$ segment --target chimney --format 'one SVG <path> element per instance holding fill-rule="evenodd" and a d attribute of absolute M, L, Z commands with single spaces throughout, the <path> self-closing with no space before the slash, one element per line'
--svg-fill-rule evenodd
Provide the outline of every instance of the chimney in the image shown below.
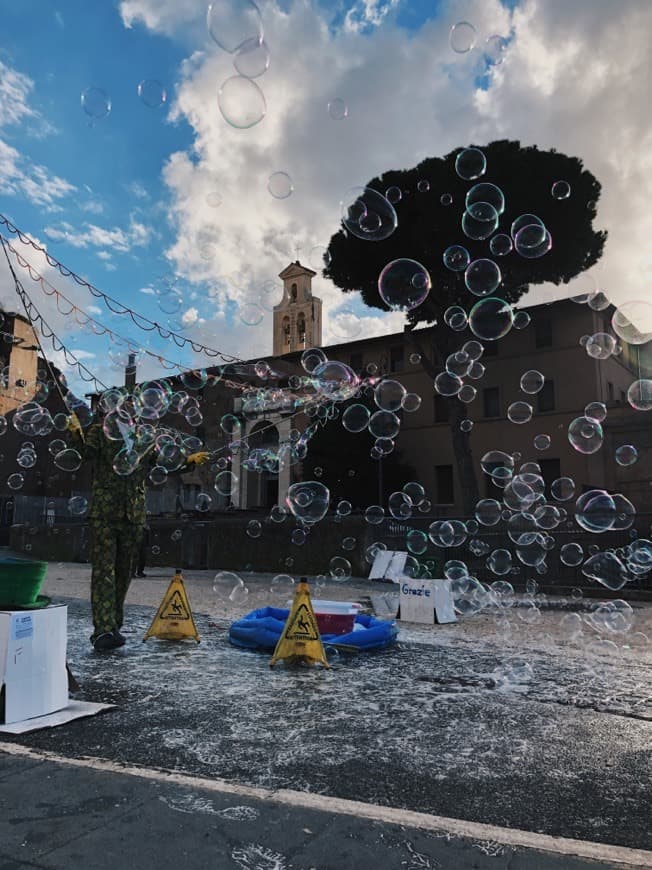
<path fill-rule="evenodd" d="M 128 357 L 128 362 L 125 368 L 125 387 L 131 391 L 136 386 L 136 353 L 130 353 Z"/>

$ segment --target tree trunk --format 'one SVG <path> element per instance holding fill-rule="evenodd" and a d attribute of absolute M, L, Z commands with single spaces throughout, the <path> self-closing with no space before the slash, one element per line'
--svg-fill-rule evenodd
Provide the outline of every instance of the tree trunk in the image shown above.
<path fill-rule="evenodd" d="M 469 432 L 464 432 L 460 427 L 462 421 L 468 418 L 468 406 L 455 396 L 448 399 L 449 415 L 449 422 L 451 429 L 451 437 L 462 496 L 463 511 L 465 516 L 472 517 L 475 512 L 475 507 L 480 497 L 478 484 L 474 466 Z M 419 354 L 424 371 L 434 380 L 444 366 L 446 357 L 456 349 L 451 341 L 452 335 L 432 329 L 415 334 L 410 327 L 405 327 L 405 333 L 408 340 Z M 433 358 L 429 357 L 425 352 L 419 338 L 422 333 L 436 340 L 433 346 Z"/>

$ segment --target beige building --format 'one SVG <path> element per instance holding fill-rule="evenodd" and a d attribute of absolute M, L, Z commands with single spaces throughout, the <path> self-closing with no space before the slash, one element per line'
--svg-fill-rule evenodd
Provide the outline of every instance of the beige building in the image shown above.
<path fill-rule="evenodd" d="M 308 348 L 321 346 L 322 336 L 322 301 L 312 295 L 311 282 L 316 273 L 296 261 L 285 268 L 279 275 L 283 282 L 283 296 L 281 302 L 273 308 L 273 356 L 277 357 L 296 351 L 301 351 Z"/>
<path fill-rule="evenodd" d="M 22 404 L 32 399 L 35 393 L 38 369 L 38 342 L 32 326 L 22 315 L 11 313 L 0 312 L 0 414 L 4 415 L 15 410 Z"/>

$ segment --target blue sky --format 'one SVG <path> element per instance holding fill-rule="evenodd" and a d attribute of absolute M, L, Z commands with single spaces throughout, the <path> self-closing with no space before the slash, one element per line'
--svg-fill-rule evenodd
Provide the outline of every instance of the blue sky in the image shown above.
<path fill-rule="evenodd" d="M 261 284 L 275 278 L 291 258 L 309 262 L 312 247 L 325 244 L 339 223 L 339 201 L 347 189 L 392 166 L 407 166 L 465 143 L 507 136 L 580 154 L 605 185 L 600 215 L 611 236 L 600 279 L 618 291 L 641 295 L 635 281 L 645 270 L 642 251 L 650 232 L 643 206 L 652 194 L 642 143 L 647 141 L 645 80 L 650 61 L 643 35 L 650 6 L 640 0 L 628 0 L 616 9 L 606 0 L 580 0 L 572 4 L 534 0 L 360 0 L 319 4 L 304 0 L 260 0 L 271 61 L 269 71 L 257 81 L 268 100 L 265 120 L 248 130 L 235 130 L 218 114 L 217 90 L 233 72 L 232 58 L 216 46 L 205 31 L 205 5 L 194 0 L 23 1 L 0 0 L 3 25 L 0 35 L 0 210 L 47 246 L 62 261 L 107 292 L 157 320 L 165 320 L 154 295 L 141 292 L 171 273 L 178 277 L 189 336 L 245 358 L 271 352 L 270 311 L 256 328 L 242 323 L 241 306 L 259 302 Z M 371 311 L 319 279 L 314 290 L 325 300 L 325 343 L 343 338 L 336 319 L 352 312 L 350 338 L 402 329 L 402 317 Z M 84 353 L 90 366 L 106 367 L 107 346 L 51 313 L 70 345 Z M 104 88 L 113 103 L 109 117 L 91 124 L 80 106 L 80 92 L 89 87 Z M 477 26 L 478 46 L 466 55 L 454 55 L 447 41 L 450 25 L 465 18 Z M 511 38 L 504 64 L 487 75 L 481 47 L 493 33 Z M 139 100 L 136 86 L 143 79 L 159 79 L 167 89 L 168 103 L 152 110 Z M 271 198 L 266 181 L 273 171 L 289 172 L 295 189 L 286 201 Z M 334 96 L 346 100 L 350 113 L 343 123 L 329 118 L 326 106 Z M 156 350 L 189 365 L 194 357 L 155 339 Z M 103 315 L 120 333 L 139 335 L 124 319 Z M 205 196 L 215 189 L 224 200 L 220 208 L 208 208 Z M 97 307 L 97 301 L 72 288 L 77 304 Z M 616 47 L 611 36 L 616 25 L 624 38 Z M 198 255 L 202 247 L 215 250 L 209 259 Z M 9 299 L 5 274 L 1 298 Z"/>

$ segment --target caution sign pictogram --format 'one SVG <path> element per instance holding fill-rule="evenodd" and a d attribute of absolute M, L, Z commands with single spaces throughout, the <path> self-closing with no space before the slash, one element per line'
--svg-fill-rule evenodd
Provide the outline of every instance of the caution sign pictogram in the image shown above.
<path fill-rule="evenodd" d="M 143 641 L 151 637 L 170 640 L 180 640 L 188 638 L 192 638 L 199 643 L 200 639 L 195 625 L 181 573 L 177 572 L 174 576 L 152 623 L 144 636 Z"/>
<path fill-rule="evenodd" d="M 271 667 L 281 659 L 290 663 L 313 664 L 320 664 L 329 669 L 319 631 L 317 621 L 311 604 L 308 583 L 303 577 L 297 587 L 293 604 L 283 631 L 270 662 Z"/>

